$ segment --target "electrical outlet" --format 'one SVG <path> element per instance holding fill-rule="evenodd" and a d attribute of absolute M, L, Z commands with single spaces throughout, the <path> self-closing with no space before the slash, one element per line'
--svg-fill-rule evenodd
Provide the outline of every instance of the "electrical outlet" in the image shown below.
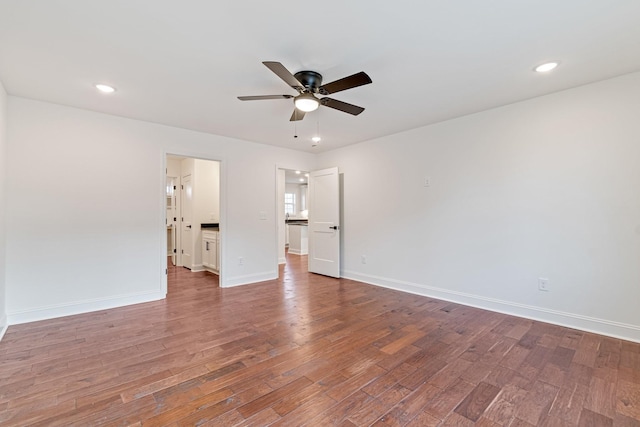
<path fill-rule="evenodd" d="M 240 266 L 244 265 L 244 261 L 243 257 L 239 257 L 238 260 L 238 265 L 240 265 Z"/>
<path fill-rule="evenodd" d="M 361 263 L 363 264 L 367 264 L 367 259 L 366 255 L 361 255 Z"/>
<path fill-rule="evenodd" d="M 548 278 L 542 278 L 542 277 L 538 279 L 538 288 L 540 291 L 544 291 L 546 292 L 550 291 L 550 287 L 549 280 Z"/>
<path fill-rule="evenodd" d="M 431 183 L 430 177 L 424 177 L 424 179 L 423 183 L 424 187 L 430 187 Z"/>

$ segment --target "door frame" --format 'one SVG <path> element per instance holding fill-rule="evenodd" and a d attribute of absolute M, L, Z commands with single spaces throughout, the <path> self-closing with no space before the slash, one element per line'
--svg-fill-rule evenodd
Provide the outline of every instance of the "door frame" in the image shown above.
<path fill-rule="evenodd" d="M 307 165 L 302 167 L 298 166 L 294 166 L 287 164 L 276 163 L 274 171 L 275 191 L 274 198 L 275 226 L 274 232 L 275 234 L 275 244 L 276 248 L 274 261 L 277 278 L 280 278 L 280 262 L 279 255 L 280 243 L 279 239 L 280 219 L 279 213 L 281 208 L 283 211 L 283 206 L 280 206 L 279 199 L 279 190 L 278 186 L 279 182 L 279 170 L 290 170 L 294 171 L 298 170 L 303 171 L 311 171 L 316 169 L 315 165 L 313 166 Z M 284 214 L 282 218 L 284 221 Z"/>
<path fill-rule="evenodd" d="M 161 224 L 159 236 L 162 237 L 160 242 L 164 242 L 164 246 L 159 244 L 161 251 L 161 265 L 167 272 L 168 270 L 166 251 L 166 225 L 165 221 L 166 209 L 166 192 L 167 158 L 168 155 L 219 162 L 219 186 L 220 220 L 219 234 L 220 242 L 220 252 L 219 281 L 220 287 L 224 287 L 225 282 L 226 248 L 227 200 L 227 162 L 224 156 L 183 149 L 166 150 L 166 148 L 163 152 L 161 162 L 161 179 L 162 185 L 159 199 L 160 201 L 160 208 L 159 210 L 162 214 L 159 219 L 159 223 Z M 161 291 L 166 297 L 167 289 L 167 274 L 161 274 Z"/>
<path fill-rule="evenodd" d="M 185 196 L 188 192 L 188 186 L 185 190 L 185 183 L 189 182 L 192 190 L 194 183 L 194 170 L 185 175 L 181 169 L 179 189 L 180 195 L 179 219 L 178 224 L 180 244 L 176 246 L 180 248 L 180 265 L 192 271 L 198 271 L 194 269 L 194 247 L 195 249 L 194 234 L 192 225 L 193 219 L 193 197 L 189 200 L 185 200 Z M 187 234 L 190 239 L 190 245 L 185 245 L 185 241 Z M 189 260 L 188 265 L 185 265 L 185 257 Z M 189 211 L 189 215 L 185 215 L 185 211 Z M 185 216 L 189 216 L 186 222 L 185 220 Z M 188 231 L 184 228 L 189 227 Z M 185 253 L 185 247 L 187 250 Z"/>

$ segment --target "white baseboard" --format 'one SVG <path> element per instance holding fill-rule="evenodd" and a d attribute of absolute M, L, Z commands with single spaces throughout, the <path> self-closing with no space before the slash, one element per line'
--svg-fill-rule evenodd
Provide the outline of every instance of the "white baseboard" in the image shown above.
<path fill-rule="evenodd" d="M 286 264 L 286 257 L 282 257 L 278 259 L 278 263 L 279 265 L 284 264 Z"/>
<path fill-rule="evenodd" d="M 199 265 L 193 265 L 191 269 L 192 272 L 200 272 L 205 271 L 205 267 L 201 264 L 197 264 Z"/>
<path fill-rule="evenodd" d="M 54 305 L 27 310 L 12 312 L 7 313 L 8 324 L 13 325 L 37 321 L 102 310 L 164 299 L 166 295 L 161 292 L 147 292 L 143 293 L 126 295 L 116 297 L 95 299 L 75 302 L 67 304 Z"/>
<path fill-rule="evenodd" d="M 295 249 L 291 249 L 291 247 L 288 251 L 289 254 L 298 255 L 307 255 L 308 253 L 309 252 L 301 250 Z"/>
<path fill-rule="evenodd" d="M 350 271 L 343 271 L 341 277 L 391 289 L 452 302 L 496 312 L 544 322 L 630 341 L 640 342 L 640 326 L 628 324 L 571 313 L 554 310 L 480 296 L 414 283 L 402 281 Z"/>
<path fill-rule="evenodd" d="M 209 272 L 211 273 L 219 276 L 219 270 L 215 270 L 215 269 L 204 266 L 203 269 L 203 271 Z"/>
<path fill-rule="evenodd" d="M 278 275 L 278 272 L 270 271 L 266 272 L 247 275 L 231 277 L 227 277 L 221 287 L 225 288 L 243 285 L 266 281 L 277 279 Z"/>
<path fill-rule="evenodd" d="M 1 341 L 5 334 L 8 328 L 8 321 L 6 313 L 5 315 L 3 315 L 1 320 L 0 321 L 0 341 Z"/>

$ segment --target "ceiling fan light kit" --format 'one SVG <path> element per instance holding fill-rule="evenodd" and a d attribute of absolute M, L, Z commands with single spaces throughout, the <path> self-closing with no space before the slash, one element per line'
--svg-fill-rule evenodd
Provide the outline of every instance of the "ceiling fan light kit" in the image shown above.
<path fill-rule="evenodd" d="M 296 97 L 294 101 L 295 107 L 304 112 L 311 112 L 316 110 L 320 106 L 320 101 L 316 97 L 309 93 L 303 93 Z"/>
<path fill-rule="evenodd" d="M 300 95 L 270 95 L 248 96 L 239 96 L 238 99 L 242 101 L 259 100 L 284 99 L 294 98 L 295 109 L 289 121 L 297 121 L 302 120 L 307 112 L 314 111 L 321 105 L 354 115 L 362 113 L 364 108 L 327 97 L 317 98 L 315 94 L 326 95 L 372 83 L 371 79 L 366 73 L 362 72 L 322 85 L 322 75 L 314 71 L 301 71 L 293 74 L 280 63 L 273 61 L 266 61 L 262 63 L 292 88 L 297 91 Z"/>

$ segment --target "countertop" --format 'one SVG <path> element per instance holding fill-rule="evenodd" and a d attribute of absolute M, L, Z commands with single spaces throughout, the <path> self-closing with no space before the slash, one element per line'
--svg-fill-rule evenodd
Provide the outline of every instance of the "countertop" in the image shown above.
<path fill-rule="evenodd" d="M 289 225 L 307 225 L 308 223 L 308 219 L 302 218 L 291 218 L 285 220 L 285 223 Z"/>

